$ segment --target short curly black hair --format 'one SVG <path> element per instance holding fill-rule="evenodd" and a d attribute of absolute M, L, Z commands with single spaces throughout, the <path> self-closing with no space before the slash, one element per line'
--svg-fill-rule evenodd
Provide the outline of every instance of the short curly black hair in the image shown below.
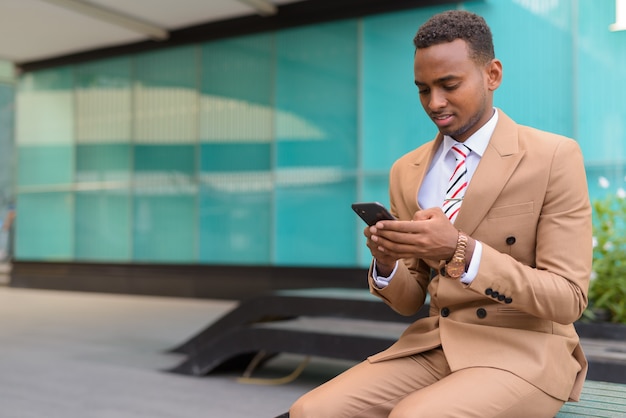
<path fill-rule="evenodd" d="M 486 63 L 495 58 L 492 35 L 491 31 L 485 20 L 480 16 L 470 12 L 459 10 L 449 10 L 433 16 L 418 29 L 413 41 L 416 48 L 420 49 L 443 43 L 450 42 L 459 39 L 466 41 L 469 46 L 471 58 L 477 62 L 482 63 Z"/>

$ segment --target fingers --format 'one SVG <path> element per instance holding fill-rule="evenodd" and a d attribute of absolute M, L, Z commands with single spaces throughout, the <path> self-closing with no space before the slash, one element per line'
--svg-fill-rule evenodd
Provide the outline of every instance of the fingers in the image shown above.
<path fill-rule="evenodd" d="M 390 251 L 383 246 L 380 242 L 380 237 L 377 235 L 373 235 L 379 230 L 374 227 L 366 227 L 364 230 L 364 234 L 367 238 L 366 244 L 370 251 L 372 255 L 378 262 L 390 265 L 395 264 L 395 262 L 401 258 L 401 256 Z"/>
<path fill-rule="evenodd" d="M 391 234 L 392 239 L 378 235 L 372 235 L 369 241 L 371 245 L 370 249 L 375 250 L 378 254 L 382 254 L 397 259 L 415 256 L 416 252 L 420 245 L 416 238 L 411 239 L 409 236 L 406 241 L 401 240 L 409 234 L 395 233 Z"/>
<path fill-rule="evenodd" d="M 458 235 L 458 231 L 445 216 L 439 207 L 415 212 L 413 220 L 409 221 L 379 221 L 374 226 L 368 227 L 363 231 L 368 240 L 368 246 L 375 258 L 384 256 L 398 259 L 412 257 L 434 259 L 448 259 L 454 251 Z"/>

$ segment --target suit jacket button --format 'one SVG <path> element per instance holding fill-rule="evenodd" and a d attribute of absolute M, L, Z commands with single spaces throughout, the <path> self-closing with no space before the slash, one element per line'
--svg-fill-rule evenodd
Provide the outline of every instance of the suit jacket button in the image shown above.
<path fill-rule="evenodd" d="M 476 312 L 477 317 L 483 319 L 481 318 L 485 318 L 487 315 L 487 313 L 485 309 L 483 308 L 478 308 Z"/>
<path fill-rule="evenodd" d="M 442 317 L 446 317 L 449 316 L 450 312 L 449 308 L 446 307 L 441 309 L 441 315 Z"/>
<path fill-rule="evenodd" d="M 511 245 L 515 244 L 516 240 L 517 239 L 513 236 L 510 236 L 506 238 L 506 243 L 507 245 Z"/>
<path fill-rule="evenodd" d="M 497 299 L 500 301 L 504 301 L 505 299 L 505 295 L 500 294 Z"/>
<path fill-rule="evenodd" d="M 485 290 L 485 294 L 487 295 L 491 295 L 493 291 L 493 289 L 492 288 L 488 288 Z"/>
<path fill-rule="evenodd" d="M 493 298 L 497 299 L 499 296 L 500 295 L 499 292 L 495 291 L 492 291 L 491 296 Z"/>
<path fill-rule="evenodd" d="M 508 298 L 505 298 L 504 302 L 507 304 L 513 303 L 512 302 L 512 298 L 510 297 L 506 297 Z"/>

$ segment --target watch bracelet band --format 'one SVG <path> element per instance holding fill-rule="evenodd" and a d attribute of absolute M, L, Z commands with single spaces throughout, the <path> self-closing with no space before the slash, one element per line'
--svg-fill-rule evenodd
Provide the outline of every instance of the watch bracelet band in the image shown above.
<path fill-rule="evenodd" d="M 458 234 L 457 243 L 457 244 L 453 258 L 461 259 L 465 260 L 465 254 L 468 242 L 468 238 L 466 234 L 459 230 Z"/>
<path fill-rule="evenodd" d="M 467 247 L 468 241 L 468 236 L 459 230 L 458 232 L 457 245 L 453 257 L 446 263 L 445 270 L 447 276 L 455 279 L 459 278 L 465 271 L 465 252 Z"/>

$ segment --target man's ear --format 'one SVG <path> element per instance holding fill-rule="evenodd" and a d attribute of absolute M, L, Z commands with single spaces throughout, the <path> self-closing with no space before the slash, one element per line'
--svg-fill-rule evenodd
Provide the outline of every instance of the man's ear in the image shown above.
<path fill-rule="evenodd" d="M 500 60 L 494 58 L 487 64 L 485 68 L 486 74 L 486 80 L 487 86 L 490 91 L 494 91 L 500 86 L 502 79 L 503 72 L 502 68 L 502 64 Z"/>

